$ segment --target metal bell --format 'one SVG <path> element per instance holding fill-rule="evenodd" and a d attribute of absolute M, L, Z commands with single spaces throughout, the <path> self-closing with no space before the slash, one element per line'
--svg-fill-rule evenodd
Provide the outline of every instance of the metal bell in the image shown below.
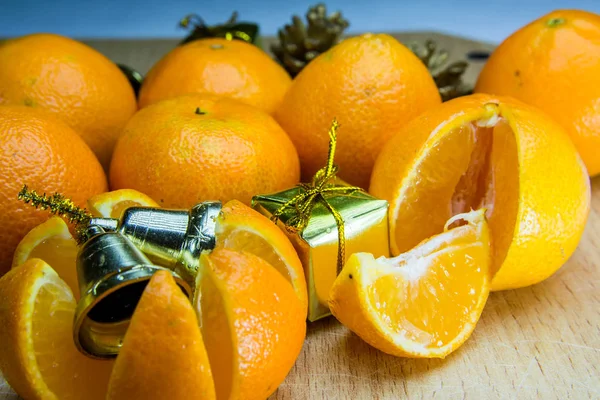
<path fill-rule="evenodd" d="M 211 250 L 215 247 L 216 241 L 215 236 L 216 220 L 221 210 L 221 202 L 215 201 L 209 201 L 198 204 L 189 210 L 174 210 L 145 207 L 133 207 L 126 209 L 120 219 L 102 218 L 92 218 L 89 224 L 100 226 L 107 231 L 115 231 L 126 237 L 153 261 L 158 264 L 172 269 L 189 282 L 193 283 L 197 271 L 200 253 L 205 250 Z"/>
<path fill-rule="evenodd" d="M 77 348 L 83 353 L 94 358 L 112 358 L 118 354 L 131 317 L 148 281 L 155 272 L 168 269 L 155 265 L 126 237 L 116 232 L 106 232 L 102 227 L 90 225 L 87 233 L 90 238 L 80 249 L 77 258 L 77 269 L 80 291 L 82 295 L 76 310 L 73 331 L 74 340 Z M 192 294 L 190 287 L 179 275 L 170 271 L 178 284 L 188 297 Z"/>

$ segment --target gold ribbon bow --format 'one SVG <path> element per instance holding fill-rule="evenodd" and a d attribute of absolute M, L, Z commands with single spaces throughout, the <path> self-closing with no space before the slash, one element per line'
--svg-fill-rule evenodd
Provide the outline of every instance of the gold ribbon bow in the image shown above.
<path fill-rule="evenodd" d="M 322 204 L 333 216 L 337 226 L 338 240 L 337 272 L 340 272 L 345 261 L 345 237 L 344 222 L 342 217 L 338 211 L 331 206 L 327 199 L 332 196 L 344 195 L 349 196 L 362 188 L 351 186 L 339 186 L 329 182 L 336 177 L 338 170 L 338 166 L 334 163 L 334 159 L 337 142 L 337 132 L 339 125 L 335 118 L 329 131 L 329 150 L 326 166 L 318 170 L 309 184 L 301 183 L 298 186 L 304 190 L 285 203 L 273 213 L 271 218 L 275 223 L 287 209 L 295 209 L 295 214 L 285 224 L 287 229 L 293 232 L 302 232 L 308 223 L 313 209 L 318 203 Z"/>

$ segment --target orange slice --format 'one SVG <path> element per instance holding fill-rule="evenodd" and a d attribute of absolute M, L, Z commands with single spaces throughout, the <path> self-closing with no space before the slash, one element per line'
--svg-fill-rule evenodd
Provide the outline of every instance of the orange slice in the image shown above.
<path fill-rule="evenodd" d="M 104 193 L 91 197 L 87 203 L 87 207 L 94 217 L 115 218 L 119 218 L 124 210 L 130 207 L 159 207 L 158 203 L 148 196 L 138 191 L 131 189 L 122 189 Z"/>
<path fill-rule="evenodd" d="M 72 336 L 72 326 L 76 303 L 70 289 L 51 267 L 40 259 L 31 259 L 19 267 L 13 269 L 0 279 L 0 345 L 0 369 L 11 387 L 22 397 L 28 399 L 53 399 L 68 400 L 91 399 L 104 399 L 113 362 L 90 359 L 80 353 L 75 347 Z"/>
<path fill-rule="evenodd" d="M 195 312 L 190 303 L 169 272 L 160 270 L 151 278 L 135 310 L 114 367 L 110 382 L 107 399 L 112 400 L 124 399 L 128 400 L 137 399 L 151 400 L 196 398 L 210 400 L 215 398 L 215 391 L 209 363 Z"/>
<path fill-rule="evenodd" d="M 216 236 L 216 248 L 227 248 L 232 250 L 249 252 L 263 259 L 280 272 L 285 279 L 291 283 L 304 309 L 307 310 L 308 303 L 306 282 L 301 262 L 293 246 L 285 234 L 273 223 L 266 217 L 235 199 L 225 204 L 217 221 Z"/>
<path fill-rule="evenodd" d="M 397 356 L 411 357 L 442 358 L 458 348 L 472 333 L 488 298 L 490 283 L 490 261 L 489 232 L 483 210 L 458 215 L 447 221 L 444 232 L 423 242 L 413 249 L 394 258 L 376 258 L 366 253 L 356 253 L 351 256 L 332 287 L 329 302 L 332 313 L 341 322 L 368 343 L 382 351 Z M 467 223 L 449 230 L 448 226 L 462 221 Z"/>
<path fill-rule="evenodd" d="M 390 236 L 392 251 L 395 255 L 410 249 L 421 241 L 441 231 L 447 218 L 471 209 L 486 208 L 491 233 L 493 261 L 492 272 L 496 273 L 492 282 L 492 290 L 498 290 L 528 286 L 546 279 L 565 263 L 576 248 L 583 232 L 590 208 L 590 183 L 585 167 L 565 131 L 548 116 L 536 109 L 510 98 L 478 94 L 454 99 L 429 110 L 406 125 L 385 145 L 376 162 L 371 181 L 370 192 L 375 196 L 389 201 Z"/>
<path fill-rule="evenodd" d="M 306 334 L 306 307 L 298 299 L 297 294 L 281 274 L 263 259 L 249 253 L 220 248 L 201 256 L 194 303 L 197 312 L 214 379 L 217 398 L 228 399 L 263 400 L 273 393 L 288 374 L 300 352 Z"/>
<path fill-rule="evenodd" d="M 39 258 L 50 264 L 59 275 L 61 279 L 65 281 L 73 293 L 76 300 L 79 300 L 79 289 L 76 268 L 76 258 L 78 249 L 76 241 L 71 234 L 67 225 L 60 217 L 52 217 L 45 222 L 32 229 L 21 241 L 18 245 L 13 258 L 12 269 L 24 264 L 28 260 L 34 258 Z"/>

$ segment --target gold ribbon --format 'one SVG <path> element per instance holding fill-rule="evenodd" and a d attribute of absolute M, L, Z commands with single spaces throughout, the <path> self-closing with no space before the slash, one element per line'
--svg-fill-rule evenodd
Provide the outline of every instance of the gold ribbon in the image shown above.
<path fill-rule="evenodd" d="M 302 232 L 309 222 L 313 208 L 319 203 L 323 205 L 333 216 L 337 226 L 338 240 L 337 272 L 340 272 L 345 261 L 345 237 L 344 222 L 342 217 L 338 211 L 332 207 L 328 200 L 330 196 L 349 196 L 362 188 L 351 186 L 339 186 L 329 182 L 336 177 L 338 170 L 338 166 L 334 163 L 334 159 L 337 142 L 337 132 L 339 125 L 335 118 L 329 131 L 329 150 L 326 166 L 318 170 L 309 184 L 301 183 L 298 186 L 304 190 L 285 203 L 273 213 L 271 218 L 275 223 L 287 209 L 292 209 L 296 212 L 285 224 L 287 229 L 292 232 Z"/>

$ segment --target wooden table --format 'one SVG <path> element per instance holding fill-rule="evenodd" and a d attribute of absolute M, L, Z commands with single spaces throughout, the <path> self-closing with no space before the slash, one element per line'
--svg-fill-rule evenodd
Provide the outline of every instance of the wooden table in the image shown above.
<path fill-rule="evenodd" d="M 294 368 L 272 399 L 396 399 L 400 398 L 453 399 L 555 399 L 600 399 L 600 254 L 600 177 L 592 181 L 593 200 L 592 210 L 585 234 L 576 253 L 554 276 L 542 283 L 528 288 L 492 294 L 474 333 L 464 346 L 444 360 L 417 360 L 391 357 L 372 348 L 332 318 L 310 324 L 304 348 Z M 88 41 L 95 47 L 116 61 L 125 63 L 144 72 L 177 42 L 166 40 L 148 41 Z M 453 59 L 461 59 L 470 50 L 491 50 L 493 46 L 431 33 L 396 34 L 404 42 L 432 37 L 444 48 L 450 50 Z M 0 376 L 0 400 L 18 399 Z M 467 73 L 467 82 L 474 82 L 481 67 L 481 62 L 472 64 Z"/>

